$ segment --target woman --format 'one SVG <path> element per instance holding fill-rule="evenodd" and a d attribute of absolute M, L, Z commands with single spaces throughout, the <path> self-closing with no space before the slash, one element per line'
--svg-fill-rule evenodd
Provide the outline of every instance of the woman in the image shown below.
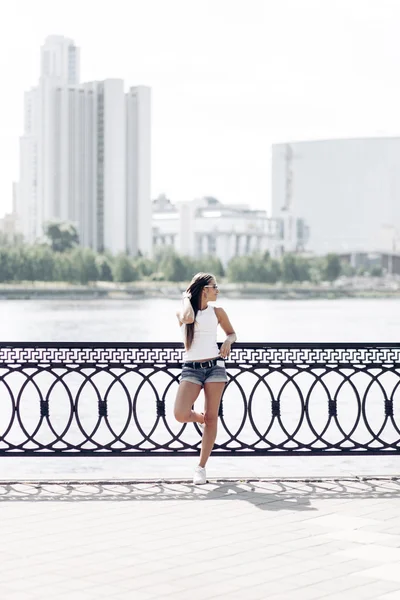
<path fill-rule="evenodd" d="M 216 302 L 219 292 L 215 277 L 206 273 L 199 273 L 194 276 L 183 297 L 181 309 L 177 313 L 180 326 L 183 332 L 185 349 L 181 379 L 175 403 L 174 412 L 175 418 L 181 423 L 194 422 L 199 424 L 203 432 L 199 465 L 196 467 L 193 479 L 194 484 L 203 484 L 207 483 L 205 466 L 210 455 L 216 438 L 219 406 L 223 390 L 227 381 L 225 366 L 223 361 L 230 353 L 231 345 L 236 339 L 236 335 L 225 311 L 221 308 L 210 306 L 208 302 Z M 192 407 L 199 394 L 204 386 L 205 400 L 205 414 L 195 412 Z M 217 327 L 219 323 L 227 336 L 219 351 L 217 343 Z"/>

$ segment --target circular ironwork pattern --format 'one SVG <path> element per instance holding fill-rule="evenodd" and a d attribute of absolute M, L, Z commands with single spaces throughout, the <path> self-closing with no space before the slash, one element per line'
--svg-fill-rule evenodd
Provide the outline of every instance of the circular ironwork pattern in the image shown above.
<path fill-rule="evenodd" d="M 202 434 L 195 424 L 178 424 L 173 417 L 173 405 L 179 382 L 183 346 L 173 343 L 129 344 L 33 344 L 2 343 L 0 349 L 0 455 L 83 455 L 144 455 L 198 454 Z M 393 344 L 238 344 L 234 346 L 227 362 L 228 383 L 224 391 L 220 412 L 220 425 L 214 452 L 219 454 L 320 453 L 397 453 L 400 448 L 400 347 Z"/>

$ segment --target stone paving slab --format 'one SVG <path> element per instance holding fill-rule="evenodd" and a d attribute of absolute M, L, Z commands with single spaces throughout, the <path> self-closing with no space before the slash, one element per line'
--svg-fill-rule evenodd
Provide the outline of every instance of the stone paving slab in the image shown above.
<path fill-rule="evenodd" d="M 205 486 L 194 486 L 186 480 L 85 480 L 17 480 L 0 483 L 0 598 L 6 600 L 88 600 L 106 598 L 113 600 L 245 599 L 250 600 L 311 600 L 321 598 L 325 600 L 398 600 L 400 596 L 400 480 L 396 478 L 349 478 L 338 480 L 318 478 L 304 480 L 284 479 L 213 479 Z"/>
<path fill-rule="evenodd" d="M 99 480 L 120 478 L 125 479 L 187 479 L 191 477 L 194 467 L 198 461 L 198 456 L 174 456 L 160 457 L 155 455 L 131 457 L 69 457 L 65 455 L 57 457 L 46 456 L 36 457 L 22 457 L 14 456 L 0 457 L 0 480 L 35 478 L 58 479 L 62 478 Z M 318 477 L 393 476 L 400 475 L 400 455 L 334 456 L 328 454 L 321 456 L 277 456 L 272 454 L 265 456 L 224 456 L 212 455 L 207 466 L 207 475 L 212 478 L 253 478 L 257 479 L 291 477 L 301 478 Z"/>

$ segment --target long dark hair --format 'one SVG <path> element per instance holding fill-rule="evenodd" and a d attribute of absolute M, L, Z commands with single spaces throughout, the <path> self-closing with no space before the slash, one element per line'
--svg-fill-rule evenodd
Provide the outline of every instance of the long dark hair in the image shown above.
<path fill-rule="evenodd" d="M 191 293 L 191 297 L 190 301 L 192 305 L 194 313 L 194 323 L 186 324 L 185 329 L 185 346 L 186 350 L 189 350 L 193 342 L 195 322 L 197 313 L 200 308 L 203 288 L 210 283 L 211 280 L 215 279 L 212 274 L 200 272 L 193 277 L 186 291 Z"/>

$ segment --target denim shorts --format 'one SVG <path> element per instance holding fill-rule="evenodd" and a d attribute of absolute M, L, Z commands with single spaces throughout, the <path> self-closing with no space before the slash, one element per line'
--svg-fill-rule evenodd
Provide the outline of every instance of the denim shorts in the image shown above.
<path fill-rule="evenodd" d="M 222 382 L 226 383 L 228 380 L 224 360 L 221 359 L 217 361 L 216 365 L 208 368 L 193 368 L 185 366 L 182 367 L 181 381 L 186 381 L 197 384 L 203 387 L 205 383 L 218 382 Z"/>

